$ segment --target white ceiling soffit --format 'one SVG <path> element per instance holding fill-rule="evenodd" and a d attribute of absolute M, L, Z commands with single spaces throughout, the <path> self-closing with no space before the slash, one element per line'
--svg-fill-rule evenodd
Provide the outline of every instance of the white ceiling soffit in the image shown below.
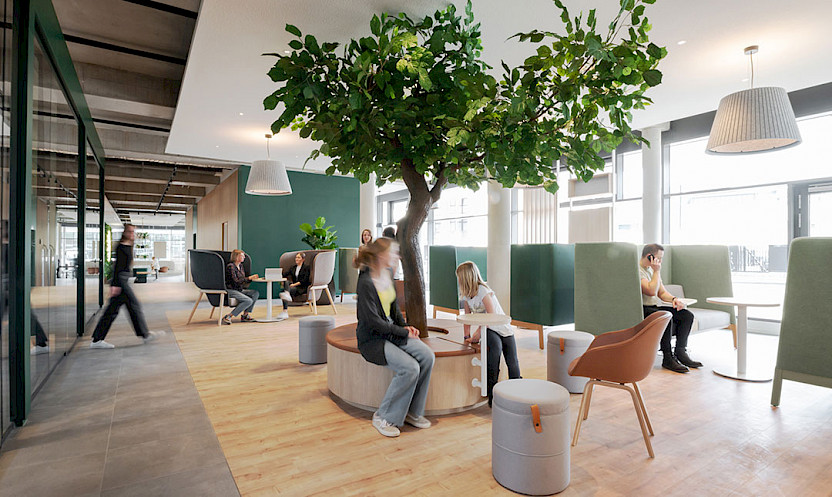
<path fill-rule="evenodd" d="M 184 225 L 185 217 L 183 214 L 155 214 L 131 212 L 129 214 L 131 223 L 138 226 L 169 227 L 175 226 L 180 224 Z"/>
<path fill-rule="evenodd" d="M 302 2 L 286 0 L 203 0 L 166 152 L 247 163 L 266 157 L 265 133 L 279 112 L 263 110 L 262 99 L 277 88 L 266 75 L 275 59 L 260 54 L 287 50 L 291 36 L 283 30 L 286 23 L 297 25 L 304 34 L 314 34 L 320 41 L 343 41 L 369 33 L 369 20 L 374 13 L 404 11 L 415 17 L 429 14 L 448 3 L 441 1 L 413 0 L 309 0 Z M 827 63 L 832 52 L 832 37 L 828 36 L 828 22 L 832 17 L 832 2 L 825 0 L 803 0 L 784 3 L 780 0 L 660 0 L 646 10 L 653 27 L 652 40 L 670 51 L 660 66 L 665 82 L 649 94 L 656 103 L 635 115 L 634 127 L 641 128 L 716 109 L 722 96 L 748 87 L 749 67 L 743 48 L 754 43 L 761 47 L 755 59 L 755 86 L 781 86 L 790 91 L 832 81 L 832 65 Z M 514 66 L 532 52 L 532 45 L 506 39 L 515 33 L 533 28 L 555 30 L 560 24 L 557 10 L 550 0 L 507 2 L 499 0 L 475 0 L 474 13 L 482 25 L 485 61 L 497 68 L 501 59 Z M 271 141 L 271 158 L 284 162 L 290 169 L 299 169 L 311 150 L 316 148 L 313 142 L 300 139 L 295 132 L 284 130 Z M 600 20 L 611 19 L 619 3 L 613 0 L 566 0 L 573 15 L 597 5 Z M 306 167 L 318 171 L 330 164 L 324 156 Z M 454 4 L 461 8 L 465 2 L 454 0 Z"/>

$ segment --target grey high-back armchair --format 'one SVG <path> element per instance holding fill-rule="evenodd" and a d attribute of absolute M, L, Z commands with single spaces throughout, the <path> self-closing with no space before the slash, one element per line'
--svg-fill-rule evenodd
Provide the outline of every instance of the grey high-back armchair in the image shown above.
<path fill-rule="evenodd" d="M 201 292 L 196 301 L 186 324 L 190 323 L 203 295 L 205 295 L 212 307 L 209 319 L 213 317 L 215 309 L 219 307 L 218 325 L 220 325 L 225 305 L 236 305 L 236 301 L 228 298 L 225 277 L 225 268 L 230 259 L 231 252 L 225 251 L 189 249 L 188 253 L 192 280 Z M 242 265 L 246 274 L 250 274 L 251 260 L 247 253 Z"/>

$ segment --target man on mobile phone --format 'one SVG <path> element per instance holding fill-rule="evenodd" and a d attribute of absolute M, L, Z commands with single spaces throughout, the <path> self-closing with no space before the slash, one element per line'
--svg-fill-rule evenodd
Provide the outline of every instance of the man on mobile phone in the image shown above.
<path fill-rule="evenodd" d="M 671 320 L 664 332 L 660 342 L 660 347 L 663 354 L 662 367 L 678 373 L 688 372 L 690 368 L 701 368 L 702 363 L 692 360 L 686 352 L 686 348 L 694 317 L 683 302 L 668 292 L 662 283 L 660 272 L 664 250 L 663 246 L 653 243 L 644 246 L 639 264 L 639 271 L 642 295 L 644 317 L 659 311 L 669 311 L 673 315 Z M 676 335 L 675 355 L 671 350 L 671 341 L 672 335 Z M 662 302 L 671 303 L 672 306 L 662 305 Z"/>

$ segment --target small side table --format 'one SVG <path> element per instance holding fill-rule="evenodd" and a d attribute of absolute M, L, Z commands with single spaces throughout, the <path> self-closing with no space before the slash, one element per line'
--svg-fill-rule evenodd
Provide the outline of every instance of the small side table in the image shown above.
<path fill-rule="evenodd" d="M 728 306 L 735 306 L 737 310 L 737 362 L 736 367 L 729 367 L 714 369 L 714 373 L 725 377 L 744 381 L 759 382 L 771 381 L 773 376 L 773 370 L 761 370 L 753 368 L 750 372 L 747 367 L 747 307 L 775 307 L 781 305 L 779 302 L 731 297 L 710 297 L 705 300 L 709 303 Z"/>
<path fill-rule="evenodd" d="M 469 314 L 460 314 L 456 319 L 460 324 L 486 328 L 481 332 L 480 345 L 480 355 L 479 364 L 472 361 L 474 366 L 481 365 L 481 374 L 478 382 L 476 378 L 472 383 L 473 386 L 479 386 L 481 389 L 481 396 L 487 396 L 487 342 L 486 331 L 487 327 L 510 324 L 512 319 L 506 315 L 490 313 L 473 313 Z"/>
<path fill-rule="evenodd" d="M 266 283 L 267 291 L 267 315 L 265 319 L 256 319 L 257 322 L 275 322 L 282 321 L 282 319 L 277 319 L 273 318 L 272 309 L 272 282 L 281 282 L 286 281 L 286 278 L 280 277 L 282 278 L 265 279 L 267 278 L 258 278 L 251 281 L 257 282 Z"/>

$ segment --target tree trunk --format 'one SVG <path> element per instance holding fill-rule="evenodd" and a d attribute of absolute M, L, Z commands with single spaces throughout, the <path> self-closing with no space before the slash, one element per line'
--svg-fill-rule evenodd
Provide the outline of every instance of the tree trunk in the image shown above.
<path fill-rule="evenodd" d="M 420 336 L 425 339 L 428 335 L 427 330 L 427 318 L 424 277 L 419 238 L 420 231 L 428 216 L 430 208 L 439 198 L 442 189 L 446 182 L 444 175 L 440 172 L 433 187 L 429 189 L 425 176 L 417 171 L 411 159 L 405 158 L 402 162 L 402 176 L 410 194 L 410 198 L 405 216 L 398 223 L 397 238 L 399 243 L 404 277 L 406 301 L 405 308 L 408 324 L 420 330 Z"/>
<path fill-rule="evenodd" d="M 408 324 L 420 330 L 420 336 L 423 338 L 427 337 L 426 306 L 424 273 L 419 242 L 419 235 L 432 203 L 430 195 L 416 197 L 411 196 L 406 214 L 398 223 L 397 238 L 400 244 L 400 251 L 402 262 L 406 298 L 405 307 Z"/>

